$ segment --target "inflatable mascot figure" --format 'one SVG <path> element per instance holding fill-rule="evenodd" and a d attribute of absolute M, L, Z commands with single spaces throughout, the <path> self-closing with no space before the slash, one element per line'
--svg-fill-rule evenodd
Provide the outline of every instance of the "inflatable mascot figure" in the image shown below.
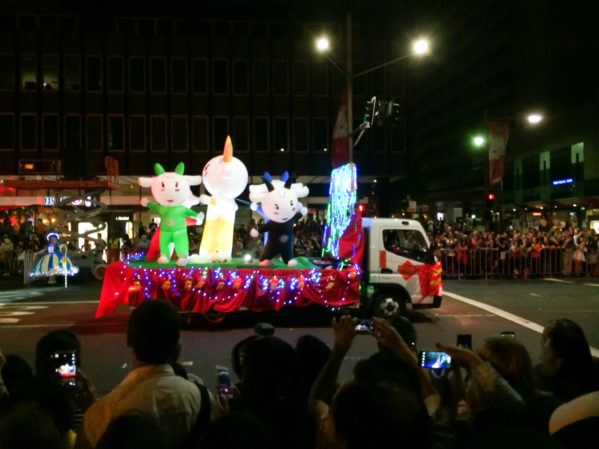
<path fill-rule="evenodd" d="M 202 174 L 204 186 L 210 195 L 202 194 L 200 198 L 201 204 L 207 205 L 206 218 L 200 248 L 199 257 L 192 256 L 191 261 L 195 263 L 214 262 L 223 262 L 231 260 L 235 217 L 238 207 L 234 199 L 244 191 L 248 183 L 248 172 L 243 162 L 233 156 L 233 147 L 231 139 L 228 135 L 224 147 L 223 154 L 212 158 L 205 166 Z"/>
<path fill-rule="evenodd" d="M 252 228 L 250 235 L 254 238 L 258 236 L 258 232 L 268 232 L 268 237 L 265 249 L 260 259 L 259 266 L 267 266 L 272 264 L 272 259 L 280 253 L 284 262 L 289 266 L 294 266 L 298 263 L 293 257 L 292 243 L 293 239 L 293 225 L 306 214 L 308 210 L 297 199 L 308 196 L 310 190 L 301 183 L 290 184 L 289 175 L 286 171 L 279 180 L 273 180 L 269 173 L 265 173 L 263 179 L 265 184 L 250 185 L 250 192 L 251 210 L 257 210 L 257 203 L 261 203 L 262 211 L 269 220 L 257 230 Z"/>
<path fill-rule="evenodd" d="M 200 225 L 203 220 L 203 214 L 199 214 L 183 204 L 191 202 L 197 203 L 196 198 L 191 191 L 190 185 L 199 185 L 202 181 L 202 176 L 183 176 L 184 165 L 181 161 L 177 166 L 174 172 L 166 172 L 160 164 L 156 163 L 154 167 L 157 177 L 138 177 L 138 184 L 143 187 L 150 187 L 153 197 L 157 203 L 149 202 L 148 198 L 142 198 L 140 204 L 161 216 L 159 241 L 160 255 L 157 260 L 158 263 L 165 263 L 169 262 L 173 247 L 178 257 L 177 266 L 184 266 L 188 263 L 189 253 L 189 247 L 186 223 L 186 217 L 195 218 Z"/>

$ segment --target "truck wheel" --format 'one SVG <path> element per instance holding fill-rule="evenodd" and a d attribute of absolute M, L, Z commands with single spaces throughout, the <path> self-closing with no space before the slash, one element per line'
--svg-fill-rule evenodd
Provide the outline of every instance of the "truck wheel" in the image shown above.
<path fill-rule="evenodd" d="M 205 328 L 211 329 L 215 329 L 221 326 L 225 322 L 226 313 L 214 311 L 215 310 L 210 310 L 200 315 L 202 323 Z"/>
<path fill-rule="evenodd" d="M 104 279 L 106 269 L 106 265 L 102 264 L 93 268 L 93 273 L 92 273 L 95 279 L 100 280 L 100 281 Z"/>
<path fill-rule="evenodd" d="M 405 315 L 406 309 L 406 304 L 404 300 L 397 295 L 389 294 L 381 294 L 375 299 L 372 312 L 373 316 L 389 319 L 395 317 Z"/>

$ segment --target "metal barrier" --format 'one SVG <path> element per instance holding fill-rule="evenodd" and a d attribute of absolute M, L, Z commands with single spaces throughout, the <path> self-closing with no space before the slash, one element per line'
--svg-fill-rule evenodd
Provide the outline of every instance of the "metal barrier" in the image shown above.
<path fill-rule="evenodd" d="M 436 257 L 441 261 L 444 279 L 477 278 L 520 278 L 558 276 L 599 276 L 599 263 L 591 264 L 584 262 L 578 262 L 573 259 L 572 251 L 567 252 L 561 248 L 546 248 L 536 253 L 523 251 L 515 254 L 511 250 L 505 251 L 489 248 L 485 248 L 464 251 L 450 248 L 436 250 Z"/>

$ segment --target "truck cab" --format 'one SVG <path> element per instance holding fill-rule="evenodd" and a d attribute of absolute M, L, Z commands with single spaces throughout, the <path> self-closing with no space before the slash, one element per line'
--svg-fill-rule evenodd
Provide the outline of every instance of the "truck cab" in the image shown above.
<path fill-rule="evenodd" d="M 364 257 L 362 266 L 363 270 L 361 294 L 361 303 L 372 315 L 388 318 L 404 314 L 408 303 L 414 308 L 440 308 L 442 298 L 441 267 L 435 257 L 426 234 L 421 224 L 415 220 L 399 218 L 362 218 L 362 225 L 364 232 Z"/>

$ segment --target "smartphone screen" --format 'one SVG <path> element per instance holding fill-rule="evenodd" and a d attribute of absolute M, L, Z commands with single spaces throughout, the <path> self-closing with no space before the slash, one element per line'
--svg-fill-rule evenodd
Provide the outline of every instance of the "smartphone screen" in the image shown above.
<path fill-rule="evenodd" d="M 59 378 L 66 384 L 72 386 L 76 386 L 77 370 L 77 363 L 76 350 L 63 350 L 61 351 L 55 351 L 51 356 L 53 360 L 55 368 L 55 371 Z"/>
<path fill-rule="evenodd" d="M 231 381 L 229 371 L 227 367 L 216 365 L 217 377 L 217 392 L 221 394 L 225 395 L 232 398 Z"/>
<path fill-rule="evenodd" d="M 372 319 L 357 319 L 355 330 L 356 333 L 367 333 L 372 334 L 374 329 L 374 324 Z"/>
<path fill-rule="evenodd" d="M 446 353 L 438 351 L 421 351 L 419 354 L 420 366 L 428 368 L 450 368 L 452 359 L 451 356 Z"/>
<path fill-rule="evenodd" d="M 456 345 L 459 347 L 463 348 L 472 349 L 472 338 L 471 334 L 458 334 L 457 337 L 457 341 Z"/>
<path fill-rule="evenodd" d="M 513 331 L 503 331 L 499 334 L 502 336 L 510 337 L 515 338 L 515 332 Z"/>

